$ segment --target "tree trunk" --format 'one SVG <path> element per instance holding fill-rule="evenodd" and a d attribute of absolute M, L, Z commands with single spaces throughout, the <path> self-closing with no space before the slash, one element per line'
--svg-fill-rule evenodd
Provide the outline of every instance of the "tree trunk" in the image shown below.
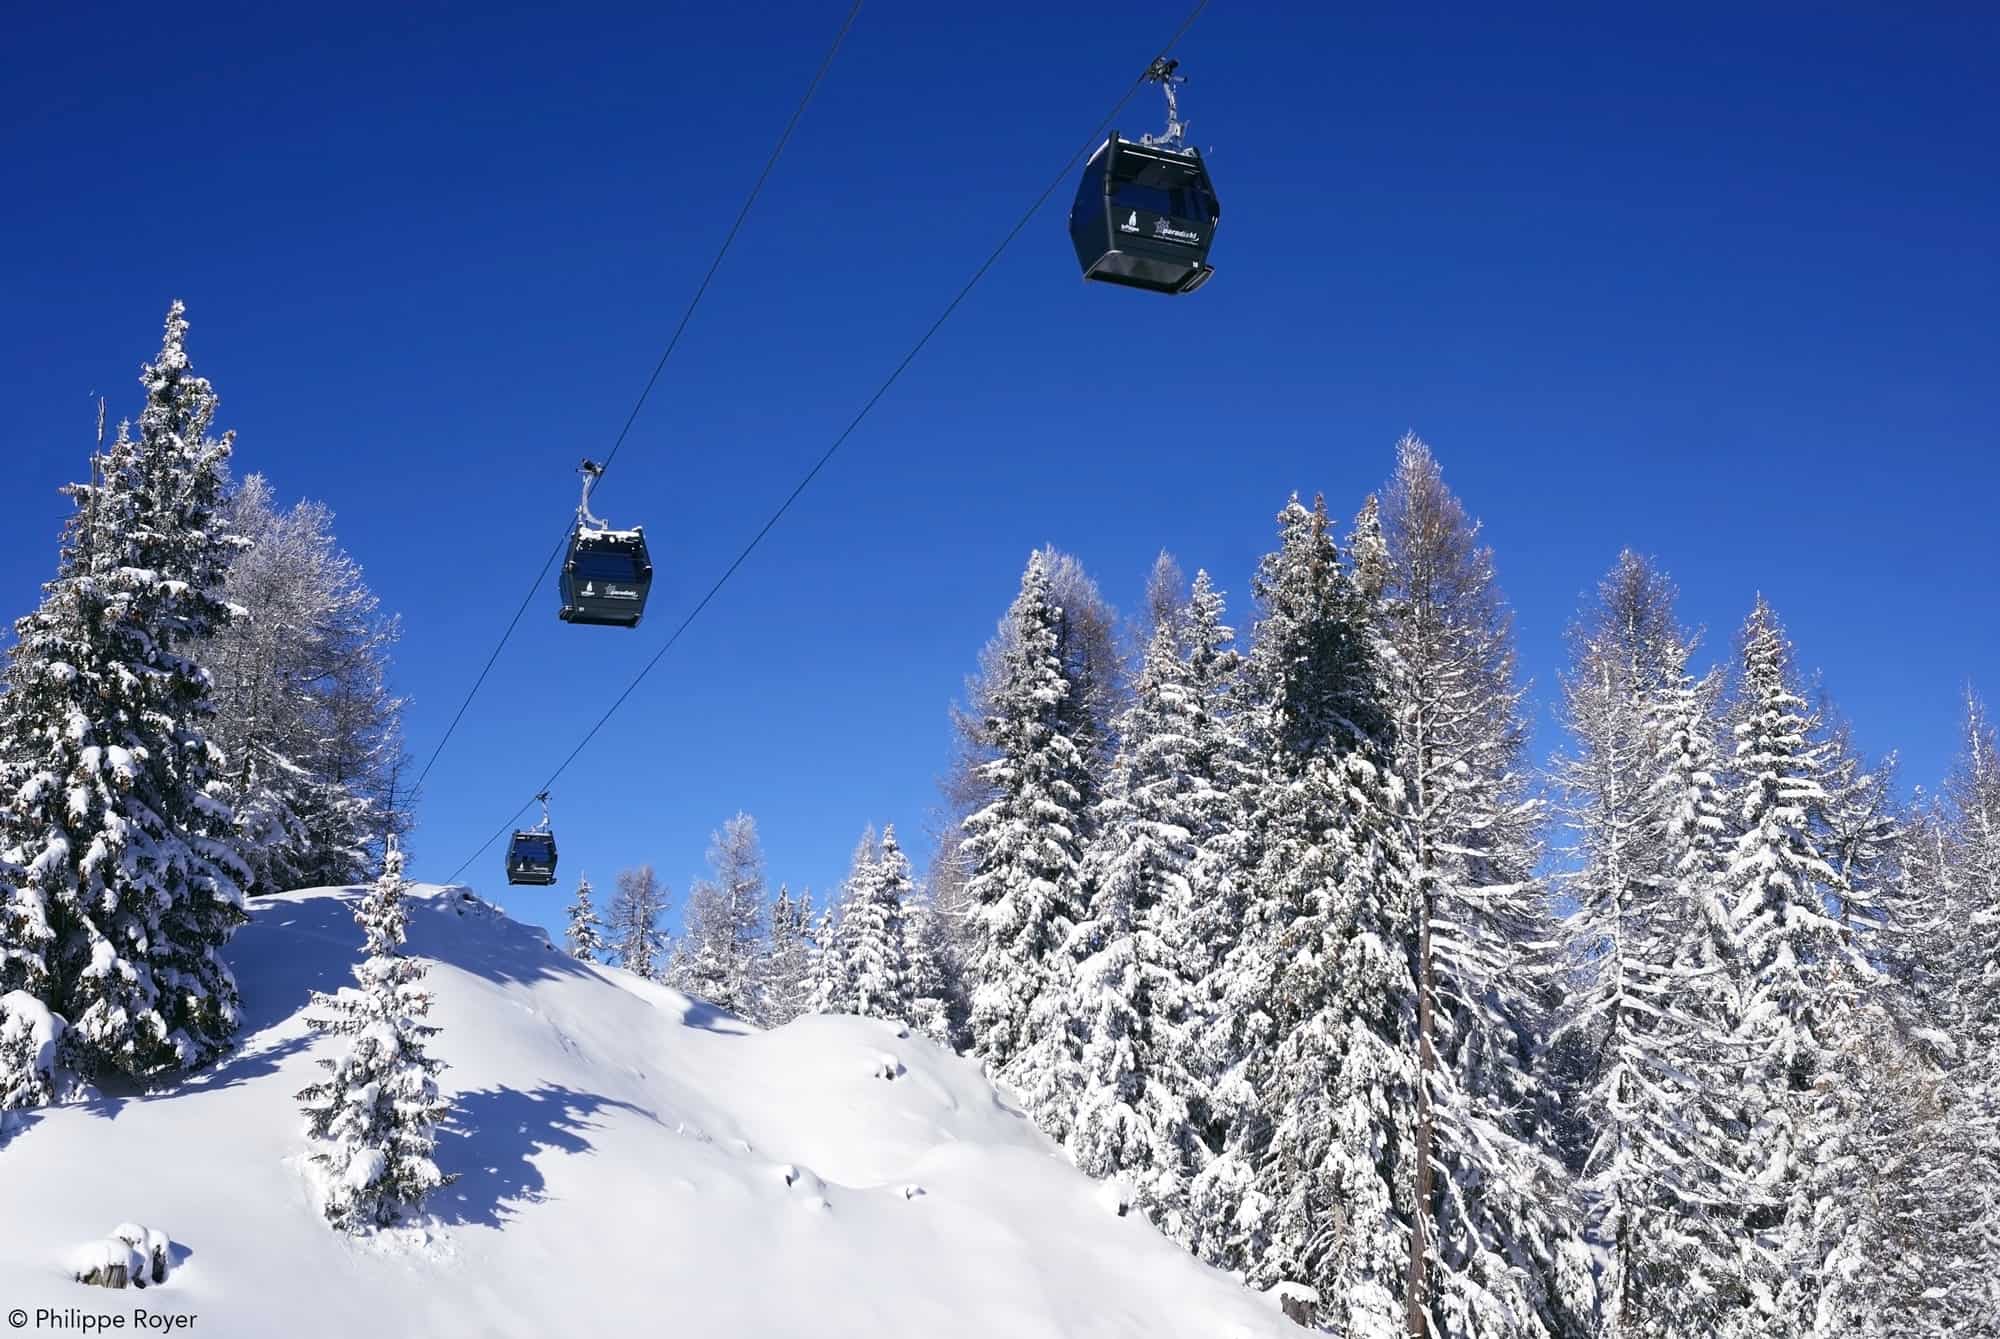
<path fill-rule="evenodd" d="M 1433 1179 L 1432 1155 L 1433 1119 L 1429 1081 L 1435 1062 L 1431 1043 L 1434 1007 L 1431 937 L 1431 898 L 1434 885 L 1428 829 L 1427 784 L 1429 750 L 1420 746 L 1417 753 L 1416 801 L 1417 807 L 1416 851 L 1418 875 L 1416 906 L 1418 925 L 1416 974 L 1418 1027 L 1417 1121 L 1415 1133 L 1415 1194 L 1412 1214 L 1405 1322 L 1408 1339 L 1428 1339 L 1427 1302 L 1428 1285 L 1429 1216 Z"/>
<path fill-rule="evenodd" d="M 1435 1063 L 1431 1043 L 1433 1020 L 1433 978 L 1431 969 L 1430 880 L 1426 874 L 1419 884 L 1418 985 L 1419 1072 L 1417 1089 L 1418 1115 L 1416 1129 L 1415 1200 L 1413 1209 L 1406 1305 L 1406 1332 L 1410 1339 L 1427 1339 L 1429 1332 L 1427 1316 L 1429 1214 L 1433 1179 L 1432 1153 L 1433 1123 L 1429 1078 Z"/>

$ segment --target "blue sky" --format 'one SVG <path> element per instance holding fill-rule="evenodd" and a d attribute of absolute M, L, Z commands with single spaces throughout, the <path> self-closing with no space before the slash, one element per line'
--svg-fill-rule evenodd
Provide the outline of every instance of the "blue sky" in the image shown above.
<path fill-rule="evenodd" d="M 1966 680 L 2000 696 L 1993 508 L 2000 477 L 2000 162 L 1999 20 L 1968 5 L 1898 13 L 1843 7 L 1424 7 L 1404 13 L 1217 1 L 1185 40 L 1186 110 L 1225 204 L 1210 286 L 1178 301 L 1080 283 L 1063 226 L 1067 189 L 1037 218 L 794 511 L 555 791 L 565 877 L 651 860 L 681 896 L 713 826 L 740 808 L 759 816 L 774 877 L 829 888 L 865 821 L 921 831 L 948 748 L 947 709 L 1036 544 L 1072 549 L 1126 607 L 1160 546 L 1214 572 L 1247 624 L 1248 575 L 1288 492 L 1322 490 L 1346 514 L 1383 478 L 1404 429 L 1425 435 L 1494 543 L 1544 709 L 1576 599 L 1628 544 L 1659 557 L 1719 651 L 1761 588 L 1874 749 L 1900 748 L 1911 783 L 1942 771 Z M 130 413 L 168 301 L 188 301 L 196 366 L 216 382 L 243 469 L 336 509 L 340 535 L 408 629 L 396 670 L 425 756 L 572 509 L 577 458 L 606 450 L 847 5 L 785 1 L 763 6 L 554 6 L 496 17 L 472 7 L 32 7 L 9 17 L 5 85 L 0 447 L 11 466 L 0 534 L 0 591 L 23 613 L 51 567 L 65 481 L 84 469 L 95 391 Z M 865 398 L 1182 17 L 1179 4 L 979 7 L 871 0 L 598 498 L 609 520 L 646 525 L 659 569 L 651 615 L 638 633 L 566 628 L 542 595 L 427 785 L 415 872 L 441 878 L 533 791 Z M 503 893 L 510 910 L 557 919 L 562 890 Z M 1135 134 L 1160 120 L 1150 92 L 1118 124 Z M 470 876 L 497 892 L 497 847 Z"/>

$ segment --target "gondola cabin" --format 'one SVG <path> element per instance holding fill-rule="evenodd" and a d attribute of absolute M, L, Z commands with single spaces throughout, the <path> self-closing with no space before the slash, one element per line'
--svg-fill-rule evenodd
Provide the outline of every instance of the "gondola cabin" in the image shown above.
<path fill-rule="evenodd" d="M 1070 215 L 1070 233 L 1085 278 L 1169 294 L 1188 293 L 1207 281 L 1214 272 L 1207 260 L 1220 214 L 1219 202 L 1199 152 L 1138 144 L 1113 134 L 1086 165 Z"/>
<path fill-rule="evenodd" d="M 560 618 L 574 624 L 635 628 L 642 619 L 654 571 L 641 529 L 619 531 L 578 526 L 571 537 L 559 577 L 561 599 Z"/>
<path fill-rule="evenodd" d="M 554 834 L 546 829 L 514 832 L 507 851 L 506 869 L 508 884 L 546 886 L 555 883 L 557 858 Z"/>

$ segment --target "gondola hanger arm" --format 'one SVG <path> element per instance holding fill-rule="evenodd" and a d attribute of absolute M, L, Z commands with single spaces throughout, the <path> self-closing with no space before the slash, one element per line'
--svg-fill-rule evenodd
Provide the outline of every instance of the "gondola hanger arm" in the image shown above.
<path fill-rule="evenodd" d="M 1157 147 L 1174 151 L 1184 151 L 1184 137 L 1189 125 L 1179 118 L 1177 88 L 1187 77 L 1178 73 L 1179 59 L 1162 57 L 1156 59 L 1143 77 L 1146 81 L 1158 83 L 1162 88 L 1167 106 L 1167 125 L 1162 134 L 1142 136 L 1142 143 L 1149 147 Z"/>
<path fill-rule="evenodd" d="M 601 531 L 609 529 L 608 523 L 597 517 L 590 511 L 590 499 L 593 488 L 604 472 L 604 465 L 585 458 L 578 467 L 583 477 L 581 498 L 578 510 L 579 525 Z"/>

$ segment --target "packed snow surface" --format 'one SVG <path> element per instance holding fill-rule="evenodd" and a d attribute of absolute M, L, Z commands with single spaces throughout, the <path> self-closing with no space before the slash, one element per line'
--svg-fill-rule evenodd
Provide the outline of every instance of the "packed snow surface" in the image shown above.
<path fill-rule="evenodd" d="M 1014 1339 L 1261 1339 L 1300 1333 L 1267 1302 L 1177 1250 L 1136 1215 L 1121 1216 L 971 1063 L 891 1024 L 849 1017 L 810 1017 L 766 1033 L 671 990 L 561 955 L 543 936 L 460 890 L 412 888 L 409 952 L 429 958 L 442 1085 L 455 1105 L 437 1160 L 460 1179 L 434 1197 L 428 1228 L 351 1241 L 324 1226 L 301 1171 L 302 1121 L 294 1097 L 342 1042 L 307 1030 L 308 993 L 346 985 L 362 939 L 350 916 L 357 890 L 309 890 L 260 901 L 229 950 L 247 1009 L 238 1052 L 169 1093 L 112 1098 L 11 1116 L 0 1146 L 0 1307 L 124 1311 L 132 1297 L 72 1283 L 72 1251 L 124 1219 L 171 1226 L 171 1277 L 140 1295 L 150 1310 L 197 1314 L 187 1333 L 210 1336 L 385 1336 L 712 1335 L 746 1339 L 934 1339 L 941 1335 Z"/>

